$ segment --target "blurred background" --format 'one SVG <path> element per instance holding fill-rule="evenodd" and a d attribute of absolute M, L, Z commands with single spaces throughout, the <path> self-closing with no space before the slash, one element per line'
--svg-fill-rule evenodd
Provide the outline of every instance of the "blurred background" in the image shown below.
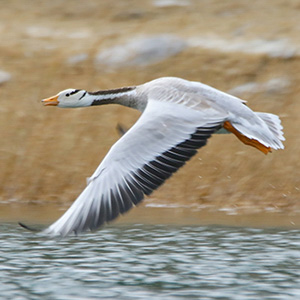
<path fill-rule="evenodd" d="M 39 101 L 67 88 L 80 88 L 92 91 L 139 84 L 163 76 L 176 76 L 205 83 L 246 100 L 253 110 L 269 112 L 279 115 L 283 123 L 286 141 L 284 151 L 276 151 L 267 156 L 241 143 L 232 135 L 214 136 L 187 165 L 123 219 L 145 222 L 222 223 L 251 225 L 300 226 L 300 164 L 299 159 L 300 97 L 300 5 L 298 0 L 249 1 L 241 0 L 220 1 L 214 0 L 155 0 L 139 1 L 55 0 L 49 1 L 27 0 L 0 1 L 0 142 L 0 220 L 30 220 L 34 222 L 51 222 L 69 206 L 85 186 L 87 177 L 91 175 L 112 145 L 119 137 L 116 127 L 118 123 L 128 128 L 137 120 L 139 113 L 124 107 L 108 106 L 80 109 L 62 109 L 43 107 Z"/>

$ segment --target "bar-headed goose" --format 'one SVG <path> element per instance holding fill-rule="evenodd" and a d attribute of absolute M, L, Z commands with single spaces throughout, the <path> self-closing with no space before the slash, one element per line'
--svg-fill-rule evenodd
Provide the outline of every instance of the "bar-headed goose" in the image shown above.
<path fill-rule="evenodd" d="M 84 90 L 72 89 L 65 90 L 50 98 L 41 101 L 45 106 L 72 107 L 83 107 L 114 103 L 134 108 L 140 110 L 142 114 L 139 119 L 113 146 L 89 180 L 87 186 L 64 215 L 43 232 L 52 235 L 66 236 L 72 232 L 76 234 L 88 230 L 95 230 L 105 223 L 114 219 L 142 201 L 145 195 L 149 195 L 182 166 L 196 153 L 198 148 L 205 146 L 209 137 L 214 133 L 229 131 L 233 133 L 244 143 L 254 147 L 266 154 L 272 150 L 283 149 L 283 135 L 279 117 L 268 113 L 254 112 L 246 106 L 244 101 L 199 82 L 193 82 L 178 78 L 167 77 L 154 80 L 141 85 L 94 92 L 88 92 Z"/>

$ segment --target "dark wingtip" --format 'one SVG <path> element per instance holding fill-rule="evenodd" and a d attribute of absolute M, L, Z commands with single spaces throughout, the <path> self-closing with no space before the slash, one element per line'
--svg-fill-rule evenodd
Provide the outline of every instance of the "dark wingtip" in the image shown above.
<path fill-rule="evenodd" d="M 24 224 L 25 223 L 18 222 L 19 225 L 27 230 L 34 232 L 38 232 L 41 230 L 34 228 L 30 227 Z"/>

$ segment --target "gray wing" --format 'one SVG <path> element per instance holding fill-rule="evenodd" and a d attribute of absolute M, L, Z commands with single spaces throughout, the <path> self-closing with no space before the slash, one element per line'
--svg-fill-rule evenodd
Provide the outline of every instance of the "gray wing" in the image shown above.
<path fill-rule="evenodd" d="M 114 144 L 100 165 L 90 178 L 87 186 L 64 215 L 43 232 L 47 234 L 65 236 L 73 232 L 76 234 L 88 230 L 95 230 L 103 224 L 115 219 L 118 215 L 124 213 L 134 206 L 141 202 L 145 195 L 149 195 L 182 166 L 196 153 L 198 148 L 204 146 L 211 135 L 220 128 L 226 117 L 221 111 L 209 108 L 197 111 L 179 104 L 150 100 L 144 112 L 132 128 Z"/>

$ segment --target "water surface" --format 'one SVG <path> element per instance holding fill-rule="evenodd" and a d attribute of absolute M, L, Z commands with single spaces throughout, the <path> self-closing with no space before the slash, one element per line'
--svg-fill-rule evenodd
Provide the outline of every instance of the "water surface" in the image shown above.
<path fill-rule="evenodd" d="M 0 295 L 5 299 L 213 299 L 300 299 L 300 229 L 259 229 L 213 226 L 127 225 L 115 225 L 106 227 L 96 233 L 59 240 L 49 240 L 22 230 L 16 224 L 1 224 L 0 243 Z"/>

